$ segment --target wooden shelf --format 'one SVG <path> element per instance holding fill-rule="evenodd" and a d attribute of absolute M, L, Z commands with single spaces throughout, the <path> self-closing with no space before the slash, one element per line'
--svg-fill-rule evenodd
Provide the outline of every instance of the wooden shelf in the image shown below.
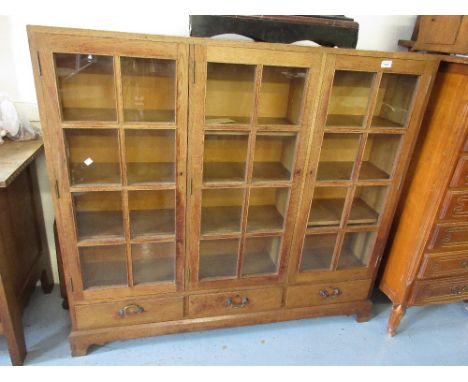
<path fill-rule="evenodd" d="M 327 270 L 330 268 L 334 247 L 324 247 L 322 248 L 314 248 L 312 249 L 308 248 L 304 248 L 300 267 L 301 272 L 309 270 L 319 270 L 317 269 Z"/>
<path fill-rule="evenodd" d="M 358 198 L 358 199 L 355 198 L 352 205 L 350 216 L 348 221 L 348 225 L 355 224 L 376 224 L 380 215 L 363 200 Z"/>
<path fill-rule="evenodd" d="M 154 210 L 138 210 L 130 211 L 130 221 L 131 237 L 135 238 L 143 236 L 163 235 L 172 234 L 175 232 L 175 209 L 156 209 Z"/>
<path fill-rule="evenodd" d="M 234 116 L 206 116 L 205 119 L 205 124 L 210 125 L 221 125 L 242 124 L 250 124 L 250 117 Z"/>
<path fill-rule="evenodd" d="M 165 110 L 145 109 L 141 110 L 133 109 L 124 109 L 124 120 L 127 122 L 160 122 L 175 123 L 175 110 Z"/>
<path fill-rule="evenodd" d="M 85 186 L 108 185 L 117 185 L 121 184 L 120 175 L 120 163 L 109 163 L 95 162 L 88 166 L 83 163 L 71 163 L 70 167 L 71 185 L 76 186 Z"/>
<path fill-rule="evenodd" d="M 280 180 L 284 180 L 289 181 L 291 178 L 291 174 L 289 170 L 280 162 L 254 162 L 253 173 L 252 177 L 254 182 L 259 182 Z"/>
<path fill-rule="evenodd" d="M 389 179 L 390 176 L 384 171 L 379 168 L 369 161 L 364 161 L 366 162 L 362 162 L 360 171 L 359 176 L 359 180 L 370 180 Z"/>
<path fill-rule="evenodd" d="M 274 205 L 268 205 L 256 206 L 252 205 L 249 207 L 247 227 L 247 232 L 251 232 L 259 230 L 266 231 L 277 231 L 283 229 L 284 219 L 283 217 Z"/>
<path fill-rule="evenodd" d="M 298 124 L 296 124 L 291 120 L 289 118 L 283 117 L 257 117 L 257 124 L 260 125 L 281 125 L 298 126 Z"/>
<path fill-rule="evenodd" d="M 264 251 L 258 252 L 250 252 L 245 254 L 243 267 L 242 274 L 246 276 L 252 275 L 265 274 L 273 274 L 277 273 L 277 264 L 274 263 L 270 257 L 268 252 Z"/>
<path fill-rule="evenodd" d="M 203 165 L 203 182 L 243 182 L 245 179 L 245 168 L 246 166 L 245 162 L 205 162 Z"/>
<path fill-rule="evenodd" d="M 140 162 L 131 162 L 127 164 L 127 179 L 128 183 L 133 185 L 138 184 L 165 183 L 175 183 L 175 164 L 173 163 Z"/>
<path fill-rule="evenodd" d="M 345 200 L 344 198 L 337 198 L 335 199 L 314 199 L 312 205 L 311 210 L 309 216 L 308 227 L 322 226 L 338 226 L 341 221 L 341 217 Z"/>
<path fill-rule="evenodd" d="M 403 125 L 377 115 L 378 116 L 373 116 L 371 123 L 371 127 L 382 127 L 387 128 L 385 127 L 392 128 L 401 128 L 405 127 Z"/>
<path fill-rule="evenodd" d="M 136 284 L 166 282 L 175 282 L 175 259 L 172 257 L 161 257 L 163 258 L 144 259 L 132 261 L 134 284 Z"/>
<path fill-rule="evenodd" d="M 116 110 L 112 108 L 62 108 L 62 114 L 63 120 L 68 121 L 106 121 L 117 122 L 117 117 Z"/>
<path fill-rule="evenodd" d="M 351 249 L 344 247 L 343 246 L 340 256 L 338 264 L 338 269 L 352 268 L 361 267 L 365 267 L 366 265 L 359 259 L 356 256 Z"/>
<path fill-rule="evenodd" d="M 123 261 L 119 262 L 115 261 L 105 261 L 97 262 L 98 261 L 90 263 L 81 263 L 82 270 L 83 282 L 86 289 L 105 287 L 126 287 L 128 284 L 126 263 Z"/>
<path fill-rule="evenodd" d="M 355 163 L 354 161 L 321 161 L 318 166 L 317 181 L 322 181 L 345 180 L 350 180 L 352 171 Z"/>
<path fill-rule="evenodd" d="M 363 115 L 358 115 L 336 114 L 330 114 L 327 116 L 326 125 L 328 127 L 334 126 L 339 127 L 363 127 L 364 120 L 365 116 Z"/>
<path fill-rule="evenodd" d="M 231 253 L 220 254 L 212 255 L 200 256 L 199 279 L 213 278 L 228 277 L 235 277 L 237 269 L 237 254 Z M 224 250 L 223 249 L 221 243 L 220 244 L 220 251 Z"/>
<path fill-rule="evenodd" d="M 242 208 L 239 206 L 219 206 L 217 207 L 206 207 L 202 208 L 202 221 L 201 230 L 202 234 L 212 233 L 216 234 L 225 233 L 240 233 L 240 223 L 242 212 Z"/>
<path fill-rule="evenodd" d="M 95 240 L 118 239 L 124 240 L 122 211 L 77 211 L 76 216 L 78 241 Z"/>

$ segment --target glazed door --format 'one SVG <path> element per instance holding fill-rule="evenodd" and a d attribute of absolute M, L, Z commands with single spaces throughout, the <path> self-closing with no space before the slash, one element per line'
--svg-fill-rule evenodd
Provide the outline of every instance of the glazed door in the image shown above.
<path fill-rule="evenodd" d="M 50 151 L 53 144 L 57 198 L 61 212 L 61 240 L 66 248 L 65 255 L 74 293 L 77 298 L 97 298 L 105 296 L 125 296 L 161 292 L 172 292 L 183 289 L 184 232 L 186 183 L 187 55 L 187 45 L 144 42 L 112 38 L 83 38 L 51 35 L 41 46 L 40 55 L 42 73 L 47 87 L 45 94 L 48 106 L 46 136 Z"/>
<path fill-rule="evenodd" d="M 393 214 L 402 179 L 417 131 L 424 99 L 430 83 L 430 67 L 424 61 L 396 60 L 381 58 L 337 56 L 330 55 L 327 59 L 323 96 L 317 121 L 317 128 L 312 142 L 308 176 L 305 182 L 304 193 L 292 250 L 293 256 L 290 281 L 303 281 L 348 278 L 370 278 L 381 253 Z"/>
<path fill-rule="evenodd" d="M 307 139 L 312 128 L 309 122 L 317 91 L 321 54 L 282 52 L 264 50 L 195 45 L 193 50 L 192 65 L 194 76 L 191 80 L 191 134 L 189 138 L 190 198 L 190 265 L 190 288 L 200 288 L 251 285 L 283 279 L 297 209 L 299 184 L 303 170 Z"/>

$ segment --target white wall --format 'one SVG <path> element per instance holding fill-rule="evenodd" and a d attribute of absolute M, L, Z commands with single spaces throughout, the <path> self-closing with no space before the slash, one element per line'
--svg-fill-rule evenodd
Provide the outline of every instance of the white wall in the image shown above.
<path fill-rule="evenodd" d="M 85 17 L 77 17 L 71 12 L 66 15 L 54 15 L 0 16 L 0 92 L 6 92 L 23 109 L 28 106 L 28 113 L 33 118 L 38 118 L 37 114 L 36 99 L 26 32 L 26 25 L 30 24 L 94 29 L 167 35 L 188 36 L 189 32 L 189 14 L 175 13 L 170 15 L 153 12 L 143 13 L 137 17 L 104 17 L 98 12 L 94 14 L 88 12 Z M 401 50 L 397 44 L 398 39 L 410 39 L 416 16 L 372 16 L 346 15 L 355 19 L 360 25 L 358 49 L 392 51 Z M 55 252 L 52 227 L 54 216 L 44 159 L 42 156 L 37 162 L 39 181 L 47 231 L 48 240 L 54 271 L 55 280 L 58 280 L 56 268 Z"/>

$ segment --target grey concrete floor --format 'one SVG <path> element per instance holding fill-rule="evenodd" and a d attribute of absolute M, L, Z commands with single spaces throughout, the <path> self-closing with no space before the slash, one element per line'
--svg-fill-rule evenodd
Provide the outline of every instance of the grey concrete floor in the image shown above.
<path fill-rule="evenodd" d="M 373 315 L 369 322 L 360 324 L 352 317 L 327 317 L 261 325 L 163 336 L 115 342 L 98 347 L 92 347 L 86 357 L 71 357 L 67 338 L 70 327 L 68 312 L 62 309 L 57 285 L 51 295 L 44 295 L 38 287 L 24 313 L 24 322 L 28 352 L 25 365 L 468 365 L 468 311 L 465 303 L 410 308 L 401 324 L 399 332 L 393 339 L 387 336 L 386 327 L 391 305 L 381 293 L 375 292 Z M 10 365 L 5 339 L 0 336 L 0 365 Z"/>

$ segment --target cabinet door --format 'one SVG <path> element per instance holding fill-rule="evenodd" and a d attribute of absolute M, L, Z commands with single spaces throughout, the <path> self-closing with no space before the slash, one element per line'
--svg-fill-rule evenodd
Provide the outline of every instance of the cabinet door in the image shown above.
<path fill-rule="evenodd" d="M 307 176 L 305 180 L 303 197 L 294 237 L 290 275 L 291 281 L 304 281 L 349 278 L 371 278 L 384 243 L 392 217 L 401 182 L 419 125 L 420 116 L 430 79 L 431 66 L 422 61 L 382 59 L 367 57 L 329 55 L 327 59 L 326 69 L 315 132 L 311 144 Z"/>
<path fill-rule="evenodd" d="M 44 102 L 47 107 L 47 124 L 44 129 L 47 154 L 52 170 L 51 176 L 56 179 L 57 201 L 60 212 L 59 225 L 68 277 L 72 280 L 74 296 L 79 299 L 126 296 L 150 293 L 171 292 L 183 289 L 184 235 L 186 184 L 187 66 L 188 46 L 184 44 L 129 40 L 119 37 L 51 35 L 42 35 L 37 42 L 41 68 Z"/>
<path fill-rule="evenodd" d="M 300 180 L 305 162 L 307 140 L 311 131 L 310 114 L 314 112 L 322 54 L 283 50 L 279 52 L 255 49 L 195 45 L 192 58 L 194 76 L 191 80 L 191 134 L 189 138 L 190 198 L 190 287 L 194 289 L 214 287 L 251 285 L 283 278 L 297 210 Z"/>

